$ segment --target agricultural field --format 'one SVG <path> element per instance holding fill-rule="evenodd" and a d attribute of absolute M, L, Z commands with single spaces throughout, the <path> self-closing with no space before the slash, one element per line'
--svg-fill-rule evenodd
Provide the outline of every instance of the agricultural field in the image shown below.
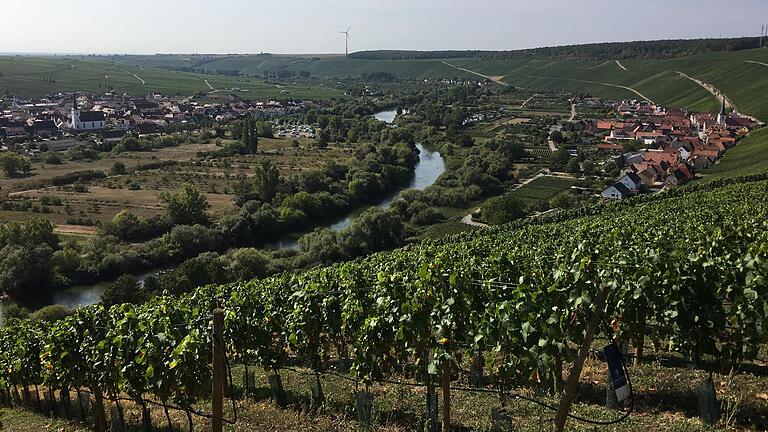
<path fill-rule="evenodd" d="M 0 220 L 26 220 L 38 216 L 42 216 L 61 226 L 73 219 L 89 219 L 93 221 L 106 221 L 125 208 L 138 216 L 149 217 L 161 214 L 163 210 L 158 198 L 162 191 L 178 191 L 184 182 L 195 184 L 205 195 L 211 205 L 211 214 L 215 220 L 228 212 L 234 204 L 235 195 L 233 188 L 235 182 L 253 175 L 255 164 L 263 158 L 272 159 L 284 177 L 302 172 L 322 169 L 330 159 L 342 164 L 352 157 L 351 149 L 333 146 L 326 149 L 318 149 L 311 146 L 310 140 L 304 139 L 297 140 L 298 148 L 293 140 L 261 138 L 260 143 L 260 154 L 213 158 L 202 155 L 221 148 L 215 143 L 189 143 L 146 152 L 102 153 L 100 159 L 75 161 L 63 160 L 61 164 L 47 164 L 42 161 L 35 162 L 30 176 L 18 178 L 0 177 L 0 186 L 12 199 L 32 201 L 34 205 L 28 211 L 0 211 Z M 46 185 L 51 179 L 78 172 L 93 170 L 108 173 L 114 164 L 119 162 L 125 165 L 127 173 L 81 182 L 81 187 Z M 135 170 L 140 166 L 160 162 L 175 164 L 159 168 Z"/>
<path fill-rule="evenodd" d="M 118 94 L 145 95 L 157 92 L 162 94 L 174 96 L 189 96 L 199 93 L 217 92 L 239 88 L 238 96 L 244 99 L 297 98 L 304 99 L 322 99 L 330 97 L 341 96 L 341 92 L 330 87 L 284 84 L 270 84 L 254 78 L 240 78 L 182 72 L 103 61 L 95 61 L 92 56 L 85 60 L 74 57 L 49 57 L 5 56 L 0 58 L 0 95 L 4 94 L 28 97 L 42 97 L 60 92 L 75 91 L 89 92 L 100 94 L 111 90 Z"/>
<path fill-rule="evenodd" d="M 541 176 L 524 185 L 512 192 L 512 195 L 526 203 L 546 201 L 561 192 L 566 191 L 575 184 L 575 179 L 568 177 Z"/>

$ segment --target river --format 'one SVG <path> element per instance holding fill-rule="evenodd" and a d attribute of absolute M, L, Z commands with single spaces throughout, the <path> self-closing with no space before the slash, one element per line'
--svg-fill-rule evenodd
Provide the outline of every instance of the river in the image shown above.
<path fill-rule="evenodd" d="M 440 153 L 426 148 L 420 144 L 416 144 L 419 151 L 419 160 L 414 169 L 414 176 L 407 187 L 385 197 L 379 202 L 375 206 L 385 209 L 389 208 L 394 201 L 398 199 L 403 190 L 410 189 L 422 190 L 433 184 L 445 170 L 444 161 Z M 97 303 L 110 282 L 102 282 L 93 285 L 72 287 L 54 294 L 49 301 L 50 304 L 61 304 L 70 308 Z M 341 231 L 350 225 L 357 216 L 370 207 L 363 207 L 355 209 L 345 216 L 327 226 L 336 231 Z M 291 249 L 295 250 L 299 249 L 298 240 L 300 234 L 289 234 L 270 246 L 274 249 L 282 250 Z M 394 109 L 373 114 L 375 118 L 389 124 L 393 123 L 397 113 Z M 158 269 L 136 276 L 142 282 L 148 275 L 156 274 Z M 3 306 L 0 301 L 0 324 L 3 320 Z"/>

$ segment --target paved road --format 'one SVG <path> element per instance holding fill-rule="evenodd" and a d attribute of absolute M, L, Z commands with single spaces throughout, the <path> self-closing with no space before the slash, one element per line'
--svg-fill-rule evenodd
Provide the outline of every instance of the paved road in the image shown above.
<path fill-rule="evenodd" d="M 615 62 L 622 70 L 627 71 L 628 69 L 622 65 L 622 63 L 618 60 L 615 61 Z"/>
<path fill-rule="evenodd" d="M 475 71 L 470 70 L 465 68 L 459 67 L 444 61 L 441 61 L 442 64 L 446 65 L 455 69 L 479 76 L 484 78 L 502 85 L 506 86 L 509 85 L 501 80 L 505 77 L 503 76 L 491 76 L 485 75 Z"/>
<path fill-rule="evenodd" d="M 205 83 L 210 89 L 215 91 L 216 89 L 211 85 L 207 79 L 204 80 Z"/>
<path fill-rule="evenodd" d="M 574 120 L 576 116 L 576 105 L 575 103 L 571 105 L 571 113 L 570 117 L 568 121 L 570 122 L 574 121 Z"/>

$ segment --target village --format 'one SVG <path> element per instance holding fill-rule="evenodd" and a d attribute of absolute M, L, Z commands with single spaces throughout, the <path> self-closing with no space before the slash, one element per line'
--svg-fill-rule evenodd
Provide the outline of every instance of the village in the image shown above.
<path fill-rule="evenodd" d="M 36 143 L 44 144 L 50 151 L 63 151 L 81 143 L 76 137 L 80 134 L 87 133 L 93 134 L 105 140 L 118 140 L 130 132 L 141 135 L 184 130 L 192 130 L 207 125 L 248 117 L 256 119 L 267 119 L 284 116 L 303 111 L 316 105 L 302 100 L 282 102 L 272 100 L 256 101 L 196 102 L 189 98 L 178 100 L 159 94 L 153 94 L 146 97 L 116 96 L 110 93 L 100 96 L 89 94 L 60 93 L 48 98 L 35 100 L 15 97 L 0 100 L 0 142 L 6 144 L 27 144 L 25 150 L 29 154 L 39 153 L 39 145 L 28 145 Z M 275 132 L 282 137 L 314 137 L 314 130 L 306 126 L 298 125 Z"/>
<path fill-rule="evenodd" d="M 598 152 L 612 154 L 608 162 L 623 167 L 620 178 L 600 193 L 603 198 L 611 200 L 627 198 L 642 193 L 657 192 L 665 188 L 685 184 L 695 179 L 697 174 L 715 163 L 744 136 L 757 125 L 753 120 L 737 113 L 728 113 L 724 98 L 720 112 L 716 114 L 705 112 L 689 112 L 640 101 L 622 101 L 614 104 L 614 112 L 621 118 L 617 120 L 597 120 L 592 122 L 593 132 L 603 140 L 596 145 Z"/>

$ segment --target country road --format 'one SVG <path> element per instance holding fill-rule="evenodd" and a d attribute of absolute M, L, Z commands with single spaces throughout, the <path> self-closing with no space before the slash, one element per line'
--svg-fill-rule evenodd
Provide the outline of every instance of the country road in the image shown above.
<path fill-rule="evenodd" d="M 622 64 L 619 60 L 615 60 L 615 62 L 622 70 L 627 71 L 628 69 L 624 66 Z"/>
<path fill-rule="evenodd" d="M 216 91 L 216 89 L 211 85 L 207 79 L 204 80 L 205 83 L 211 90 Z"/>
<path fill-rule="evenodd" d="M 465 68 L 459 67 L 444 61 L 441 61 L 441 63 L 452 68 L 466 72 L 475 75 L 479 76 L 502 85 L 507 86 L 508 84 L 502 81 L 505 76 L 491 76 L 485 75 L 475 71 L 470 70 Z"/>
<path fill-rule="evenodd" d="M 575 118 L 577 114 L 576 111 L 576 104 L 574 103 L 572 104 L 571 105 L 571 113 L 570 117 L 568 121 L 570 122 L 574 121 Z"/>

